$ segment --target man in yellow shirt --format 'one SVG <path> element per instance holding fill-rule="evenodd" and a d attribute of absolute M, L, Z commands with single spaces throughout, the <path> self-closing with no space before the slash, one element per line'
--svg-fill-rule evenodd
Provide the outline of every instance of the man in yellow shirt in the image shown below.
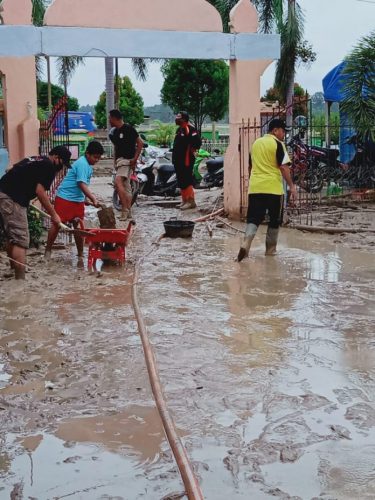
<path fill-rule="evenodd" d="M 237 261 L 241 261 L 248 256 L 251 244 L 258 228 L 268 210 L 269 220 L 266 238 L 266 255 L 275 255 L 279 229 L 282 219 L 284 191 L 283 180 L 284 178 L 290 189 L 290 200 L 294 201 L 297 195 L 296 188 L 292 180 L 289 167 L 291 163 L 284 143 L 285 133 L 285 123 L 279 119 L 273 119 L 269 124 L 268 133 L 254 142 L 251 153 L 251 172 L 249 182 L 249 190 L 246 232 L 238 254 Z"/>

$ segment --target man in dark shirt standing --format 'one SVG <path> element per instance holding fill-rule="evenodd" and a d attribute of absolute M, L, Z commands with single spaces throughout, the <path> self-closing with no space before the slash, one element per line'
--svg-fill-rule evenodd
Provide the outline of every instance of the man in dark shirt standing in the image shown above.
<path fill-rule="evenodd" d="M 180 208 L 182 210 L 196 208 L 195 198 L 193 186 L 194 185 L 193 170 L 195 159 L 195 152 L 201 147 L 201 140 L 197 131 L 189 122 L 189 116 L 187 112 L 182 111 L 176 114 L 175 122 L 178 127 L 175 137 L 173 147 L 172 162 L 176 171 L 178 185 L 181 190 L 182 202 Z"/>
<path fill-rule="evenodd" d="M 115 156 L 116 174 L 115 183 L 122 206 L 122 212 L 120 220 L 126 220 L 130 215 L 132 195 L 131 191 L 130 178 L 132 172 L 135 168 L 143 147 L 143 142 L 135 128 L 128 124 L 124 123 L 122 115 L 119 110 L 114 109 L 109 112 L 109 120 L 111 127 L 114 127 L 109 136 L 115 148 Z"/>
<path fill-rule="evenodd" d="M 65 146 L 57 146 L 50 151 L 49 157 L 34 157 L 26 158 L 13 166 L 0 180 L 0 211 L 7 239 L 7 252 L 9 257 L 15 261 L 9 261 L 15 272 L 15 279 L 25 279 L 26 250 L 29 245 L 29 236 L 27 214 L 27 209 L 31 200 L 37 197 L 55 224 L 59 225 L 61 221 L 50 201 L 47 193 L 54 179 L 57 172 L 65 166 L 69 166 L 71 153 Z"/>

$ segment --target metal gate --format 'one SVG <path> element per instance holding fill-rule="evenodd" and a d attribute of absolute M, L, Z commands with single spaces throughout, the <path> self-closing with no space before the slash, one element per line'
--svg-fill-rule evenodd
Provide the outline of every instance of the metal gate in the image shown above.
<path fill-rule="evenodd" d="M 68 101 L 67 96 L 63 96 L 53 108 L 47 120 L 41 121 L 39 133 L 39 155 L 48 156 L 49 151 L 54 147 L 58 145 L 66 146 L 69 150 L 69 136 L 68 113 Z M 63 168 L 56 176 L 49 191 L 49 197 L 51 201 L 53 201 L 58 187 L 66 174 L 66 168 Z"/>

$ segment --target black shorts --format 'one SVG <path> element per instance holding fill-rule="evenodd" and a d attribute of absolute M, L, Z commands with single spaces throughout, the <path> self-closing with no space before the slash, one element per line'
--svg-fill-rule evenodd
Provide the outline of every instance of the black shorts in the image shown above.
<path fill-rule="evenodd" d="M 282 224 L 283 212 L 284 196 L 280 195 L 256 193 L 257 194 L 249 194 L 248 199 L 247 223 L 252 223 L 258 226 L 261 224 L 265 217 L 267 210 L 269 217 L 269 227 L 277 229 Z"/>

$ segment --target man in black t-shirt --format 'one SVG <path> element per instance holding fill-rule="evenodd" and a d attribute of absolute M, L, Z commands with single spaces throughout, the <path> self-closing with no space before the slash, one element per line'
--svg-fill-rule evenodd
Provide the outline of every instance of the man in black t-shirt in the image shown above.
<path fill-rule="evenodd" d="M 29 245 L 29 236 L 27 214 L 27 209 L 31 200 L 37 197 L 55 224 L 59 225 L 61 221 L 49 199 L 47 192 L 50 188 L 57 172 L 65 166 L 69 166 L 71 153 L 65 146 L 57 146 L 50 151 L 49 157 L 34 157 L 26 158 L 14 165 L 0 180 L 0 212 L 7 240 L 7 252 L 9 257 L 13 259 L 10 263 L 15 272 L 16 279 L 25 279 L 26 251 Z"/>
<path fill-rule="evenodd" d="M 135 128 L 128 124 L 124 123 L 121 112 L 117 110 L 111 110 L 109 113 L 109 120 L 111 127 L 114 127 L 109 136 L 115 148 L 115 160 L 116 170 L 115 185 L 117 189 L 122 206 L 122 214 L 119 220 L 126 220 L 130 215 L 132 195 L 131 191 L 130 178 L 132 172 L 135 168 L 143 147 L 143 142 Z"/>

